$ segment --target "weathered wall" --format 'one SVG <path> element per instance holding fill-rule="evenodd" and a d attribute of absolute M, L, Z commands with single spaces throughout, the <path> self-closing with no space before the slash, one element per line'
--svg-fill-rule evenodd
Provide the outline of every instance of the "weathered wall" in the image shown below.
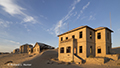
<path fill-rule="evenodd" d="M 62 41 L 59 46 L 58 57 L 59 60 L 62 61 L 69 62 L 73 61 L 73 39 L 67 39 L 69 40 Z M 70 53 L 66 53 L 67 46 L 68 48 L 70 45 L 71 49 L 71 52 Z M 60 53 L 60 48 L 63 47 L 64 47 L 64 53 Z"/>
<path fill-rule="evenodd" d="M 86 35 L 87 33 L 86 39 L 87 37 L 87 49 L 86 47 L 87 53 L 87 57 L 91 55 L 95 56 L 95 31 L 89 28 L 87 28 Z M 92 32 L 92 40 L 90 37 L 90 32 Z M 90 54 L 90 48 L 92 45 L 92 52 Z"/>
<path fill-rule="evenodd" d="M 87 56 L 86 56 L 86 44 L 88 44 L 86 43 L 86 28 L 83 28 L 70 33 L 72 33 L 66 34 L 59 37 L 59 47 L 61 47 L 63 45 L 60 43 L 61 42 L 61 37 L 63 37 L 63 41 L 66 40 L 66 37 L 68 37 L 68 39 L 71 39 L 74 34 L 76 40 L 77 39 L 77 45 L 76 46 L 77 46 L 77 54 L 79 57 L 83 58 L 84 60 Z M 79 53 L 79 46 L 82 46 L 82 53 Z M 81 32 L 82 31 L 82 38 L 79 38 L 79 32 Z M 69 45 L 69 44 L 65 43 L 65 45 Z M 64 45 L 64 44 L 63 44 Z"/>
<path fill-rule="evenodd" d="M 101 29 L 103 30 L 99 30 L 95 32 L 95 37 L 96 47 L 95 45 L 96 49 L 96 57 L 99 56 L 105 56 L 106 54 L 106 38 L 105 33 L 106 35 L 105 30 L 106 29 Z M 97 37 L 97 33 L 101 33 L 101 39 L 98 39 Z M 98 47 L 101 47 L 101 53 L 98 53 Z"/>
<path fill-rule="evenodd" d="M 40 53 L 40 46 L 37 44 L 36 44 L 33 49 L 33 53 Z"/>
<path fill-rule="evenodd" d="M 105 64 L 103 63 L 107 61 L 107 59 L 105 58 L 86 58 L 86 63 L 95 64 Z"/>
<path fill-rule="evenodd" d="M 108 55 L 104 56 L 114 60 L 118 60 L 119 56 L 118 54 L 106 54 Z"/>
<path fill-rule="evenodd" d="M 111 37 L 111 32 L 110 31 L 106 29 L 106 35 L 105 33 L 106 37 L 106 54 L 112 53 L 111 48 L 112 48 Z M 108 53 L 108 51 L 109 51 L 109 52 Z"/>

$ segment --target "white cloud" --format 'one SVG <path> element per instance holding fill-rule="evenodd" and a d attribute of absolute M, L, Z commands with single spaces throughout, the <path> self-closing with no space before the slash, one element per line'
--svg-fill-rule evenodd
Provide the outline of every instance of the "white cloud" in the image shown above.
<path fill-rule="evenodd" d="M 21 44 L 18 42 L 14 42 L 16 41 L 9 40 L 9 42 L 16 44 Z"/>
<path fill-rule="evenodd" d="M 39 16 L 47 20 L 47 17 L 46 17 L 42 15 Z"/>
<path fill-rule="evenodd" d="M 52 32 L 52 35 L 54 31 L 55 35 L 61 34 L 59 33 L 63 31 L 61 31 L 62 29 L 66 24 L 65 22 L 73 15 L 73 11 L 75 8 L 76 4 L 80 2 L 80 0 L 74 0 L 73 4 L 71 4 L 70 8 L 71 6 L 71 10 L 69 11 L 68 11 L 67 15 L 65 15 L 62 19 L 58 21 L 56 25 L 52 27 L 52 30 L 49 30 L 47 31 Z M 74 15 L 74 17 L 76 13 L 77 14 L 76 12 Z"/>
<path fill-rule="evenodd" d="M 11 23 L 13 22 L 5 21 L 2 19 L 0 19 L 0 26 L 3 27 L 9 27 L 9 24 L 13 24 Z"/>
<path fill-rule="evenodd" d="M 3 6 L 3 10 L 4 10 L 11 15 L 18 14 L 22 14 L 24 13 L 20 10 L 25 10 L 25 9 L 19 6 L 14 3 L 14 0 L 0 0 L 0 5 Z"/>
<path fill-rule="evenodd" d="M 5 41 L 4 42 L 8 43 L 17 44 L 19 45 L 21 43 L 11 40 L 1 39 Z"/>
<path fill-rule="evenodd" d="M 15 3 L 15 0 L 0 0 L 0 5 L 1 5 L 3 10 L 12 16 L 13 16 L 17 15 L 22 17 L 23 18 L 23 22 L 30 22 L 34 24 L 36 22 L 34 18 L 33 17 L 28 15 L 23 12 L 23 10 L 27 10 L 26 9 L 21 7 Z"/>
<path fill-rule="evenodd" d="M 77 12 L 75 12 L 74 15 L 75 17 L 77 14 Z"/>
<path fill-rule="evenodd" d="M 95 20 L 95 16 L 96 14 L 92 15 L 90 15 L 88 20 Z"/>
<path fill-rule="evenodd" d="M 32 22 L 34 25 L 36 23 L 34 18 L 31 16 L 25 16 L 27 17 L 22 20 L 25 22 Z"/>
<path fill-rule="evenodd" d="M 84 16 L 80 19 L 82 20 L 86 18 L 88 16 Z"/>
<path fill-rule="evenodd" d="M 90 2 L 88 2 L 87 5 L 83 6 L 83 10 L 87 8 L 90 4 Z"/>
<path fill-rule="evenodd" d="M 84 10 L 90 5 L 90 2 L 89 2 L 84 6 L 83 7 L 81 11 L 80 9 L 80 12 L 77 17 L 77 19 L 79 19 Z"/>

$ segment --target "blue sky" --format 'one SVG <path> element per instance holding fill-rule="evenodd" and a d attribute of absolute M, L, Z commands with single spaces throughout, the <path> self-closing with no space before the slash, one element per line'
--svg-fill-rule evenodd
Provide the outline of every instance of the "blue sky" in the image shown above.
<path fill-rule="evenodd" d="M 26 43 L 33 44 L 33 45 L 37 42 L 45 43 L 55 47 L 58 47 L 58 39 L 57 35 L 59 34 L 59 26 L 60 28 L 60 33 L 63 33 L 69 30 L 76 28 L 80 26 L 87 25 L 93 28 L 101 27 L 106 27 L 110 28 L 110 11 L 111 13 L 112 31 L 113 29 L 114 33 L 112 33 L 112 45 L 113 47 L 117 47 L 120 46 L 119 37 L 120 39 L 120 0 L 0 0 L 0 52 L 11 51 L 16 48 L 17 48 L 21 45 L 25 44 Z M 68 26 L 69 24 L 69 28 Z"/>

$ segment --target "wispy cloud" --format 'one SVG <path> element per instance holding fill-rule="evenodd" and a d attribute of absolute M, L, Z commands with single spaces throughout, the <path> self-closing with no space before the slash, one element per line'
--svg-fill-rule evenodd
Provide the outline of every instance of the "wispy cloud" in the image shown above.
<path fill-rule="evenodd" d="M 12 40 L 2 39 L 3 40 L 7 43 L 10 43 L 19 45 L 20 43 Z"/>
<path fill-rule="evenodd" d="M 16 41 L 9 40 L 9 42 L 16 44 L 21 44 L 18 42 L 14 42 Z"/>
<path fill-rule="evenodd" d="M 83 10 L 87 8 L 90 4 L 90 2 L 88 2 L 84 7 L 83 5 Z"/>
<path fill-rule="evenodd" d="M 42 15 L 39 16 L 47 20 L 47 17 L 46 17 Z"/>
<path fill-rule="evenodd" d="M 96 14 L 92 15 L 90 15 L 88 20 L 95 20 L 95 16 Z"/>
<path fill-rule="evenodd" d="M 13 24 L 11 23 L 13 22 L 5 21 L 2 19 L 0 19 L 0 26 L 3 27 L 9 27 L 9 24 Z"/>
<path fill-rule="evenodd" d="M 21 7 L 15 3 L 15 0 L 0 0 L 0 5 L 1 5 L 3 10 L 12 16 L 16 16 L 16 15 L 24 17 L 23 18 L 23 22 L 30 22 L 34 24 L 36 21 L 34 18 L 35 17 L 30 16 L 23 12 L 24 11 L 27 9 Z"/>
<path fill-rule="evenodd" d="M 83 16 L 83 18 L 82 16 L 80 20 L 82 20 L 86 18 L 87 18 L 87 16 Z"/>
<path fill-rule="evenodd" d="M 74 15 L 75 17 L 77 14 L 77 12 L 75 12 Z"/>
<path fill-rule="evenodd" d="M 90 2 L 89 2 L 84 6 L 83 7 L 81 11 L 80 9 L 80 12 L 77 17 L 77 19 L 79 19 L 84 10 L 90 5 Z"/>
<path fill-rule="evenodd" d="M 66 24 L 66 22 L 72 15 L 73 17 L 73 13 L 75 17 L 76 13 L 77 15 L 77 12 L 74 14 L 73 11 L 76 7 L 76 4 L 80 2 L 80 0 L 73 0 L 75 1 L 71 4 L 70 8 L 71 7 L 70 11 L 68 11 L 68 12 L 62 19 L 58 21 L 56 25 L 51 28 L 50 30 L 48 29 L 47 31 L 51 32 L 53 34 L 54 32 L 56 36 L 57 35 L 59 34 L 59 30 L 61 30 L 63 26 L 67 25 Z"/>

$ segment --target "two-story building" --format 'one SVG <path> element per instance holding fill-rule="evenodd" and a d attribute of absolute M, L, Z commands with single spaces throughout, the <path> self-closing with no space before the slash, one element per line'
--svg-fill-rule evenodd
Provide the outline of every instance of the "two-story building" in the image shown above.
<path fill-rule="evenodd" d="M 82 26 L 77 28 L 76 28 L 62 34 L 58 35 L 59 39 L 59 43 L 58 58 L 61 61 L 69 62 L 74 61 L 79 61 L 78 58 L 79 58 L 83 60 L 84 60 L 91 55 L 94 57 L 106 57 L 106 55 L 111 53 L 111 49 L 112 45 L 111 40 L 111 32 L 113 32 L 112 30 L 106 27 L 102 27 L 96 28 L 94 29 L 88 26 Z"/>

